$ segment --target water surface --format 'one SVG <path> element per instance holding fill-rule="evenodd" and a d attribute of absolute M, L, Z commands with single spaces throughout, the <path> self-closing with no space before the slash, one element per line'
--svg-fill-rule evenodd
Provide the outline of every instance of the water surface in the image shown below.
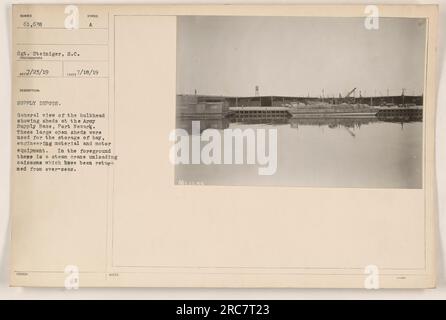
<path fill-rule="evenodd" d="M 333 187 L 384 188 L 422 188 L 422 122 L 386 122 L 374 118 L 342 119 L 301 119 L 287 118 L 270 120 L 242 119 L 204 120 L 200 121 L 201 133 L 212 128 L 219 130 L 222 134 L 224 129 L 231 128 L 277 129 L 277 172 L 270 176 L 262 176 L 258 174 L 259 165 L 197 164 L 177 165 L 175 169 L 175 184 L 184 184 L 266 186 Z M 177 123 L 178 127 L 186 129 L 191 134 L 191 120 L 179 119 Z"/>

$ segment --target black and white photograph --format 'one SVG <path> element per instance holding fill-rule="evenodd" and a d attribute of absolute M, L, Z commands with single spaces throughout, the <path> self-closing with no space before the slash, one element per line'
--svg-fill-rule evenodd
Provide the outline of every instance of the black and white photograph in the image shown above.
<path fill-rule="evenodd" d="M 420 189 L 423 185 L 423 108 L 425 78 L 426 20 L 421 18 L 401 18 L 381 17 L 376 25 L 369 26 L 363 17 L 180 16 L 177 20 L 176 135 L 171 139 L 176 142 L 172 155 L 175 164 L 175 185 L 268 186 L 348 188 L 385 188 Z"/>

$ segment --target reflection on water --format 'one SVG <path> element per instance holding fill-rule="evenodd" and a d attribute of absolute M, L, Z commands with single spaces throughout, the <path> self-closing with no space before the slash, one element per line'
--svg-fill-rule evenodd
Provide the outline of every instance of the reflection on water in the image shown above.
<path fill-rule="evenodd" d="M 200 120 L 200 134 L 210 128 L 222 131 L 228 128 L 254 128 L 277 129 L 277 172 L 271 176 L 258 176 L 258 165 L 197 164 L 179 165 L 175 166 L 175 183 L 180 184 L 280 186 L 317 187 L 401 188 L 422 188 L 422 122 L 403 119 L 379 119 L 375 117 L 347 118 L 291 118 L 287 117 L 270 119 L 242 118 L 232 118 Z M 192 122 L 197 120 L 177 118 L 177 126 L 192 134 Z"/>

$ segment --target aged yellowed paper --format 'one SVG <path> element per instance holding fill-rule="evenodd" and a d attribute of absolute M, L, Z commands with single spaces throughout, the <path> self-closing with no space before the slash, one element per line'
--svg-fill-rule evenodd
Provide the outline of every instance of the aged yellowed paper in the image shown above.
<path fill-rule="evenodd" d="M 435 205 L 434 138 L 436 82 L 437 7 L 432 5 L 348 6 L 178 6 L 15 5 L 12 14 L 12 187 L 11 191 L 12 235 L 11 286 L 197 287 L 289 287 L 430 288 L 435 286 Z"/>

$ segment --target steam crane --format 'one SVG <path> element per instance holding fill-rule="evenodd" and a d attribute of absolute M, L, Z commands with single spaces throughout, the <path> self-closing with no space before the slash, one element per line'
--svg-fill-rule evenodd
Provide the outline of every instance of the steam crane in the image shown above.
<path fill-rule="evenodd" d="M 357 88 L 356 87 L 354 88 L 346 94 L 342 100 L 346 103 L 350 103 L 348 102 L 353 98 L 351 97 L 354 92 L 355 92 Z"/>

